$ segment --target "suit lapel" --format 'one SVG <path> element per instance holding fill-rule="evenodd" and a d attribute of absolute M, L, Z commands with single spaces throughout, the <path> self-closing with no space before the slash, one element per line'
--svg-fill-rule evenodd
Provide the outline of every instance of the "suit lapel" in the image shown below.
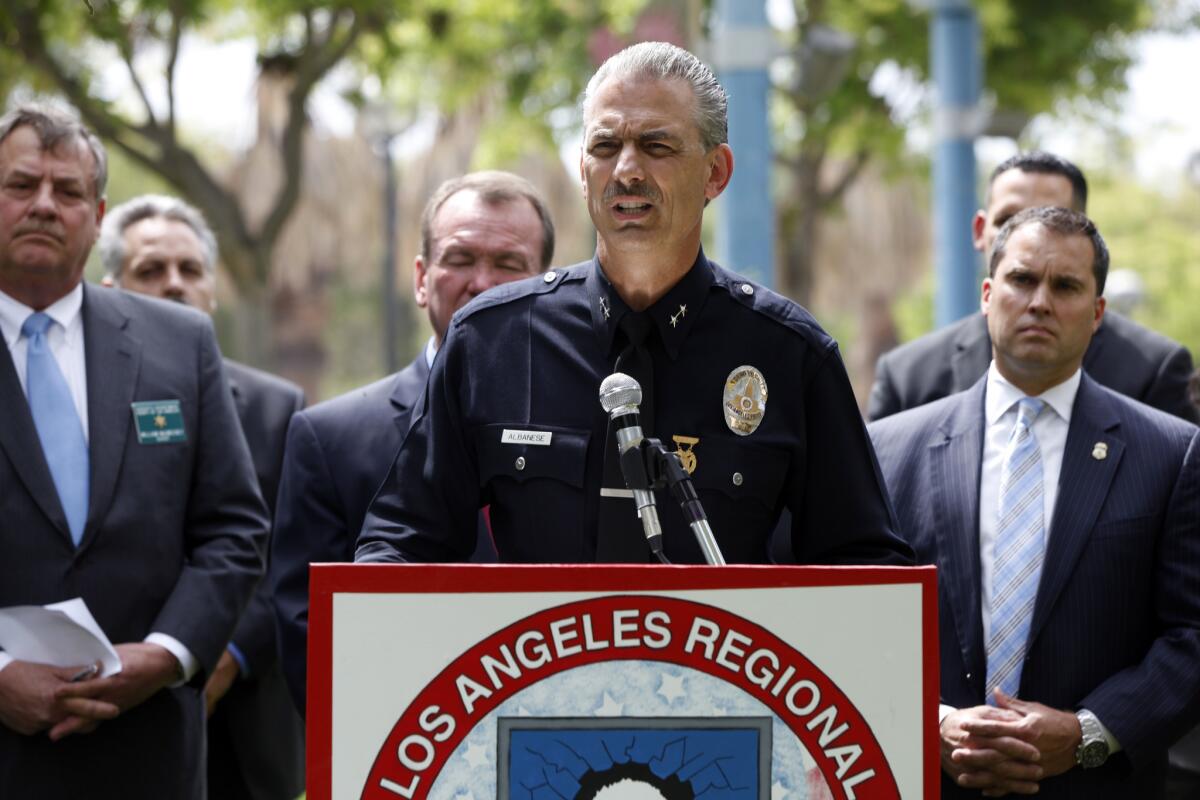
<path fill-rule="evenodd" d="M 972 387 L 986 372 L 992 356 L 990 337 L 986 325 L 986 318 L 982 313 L 974 315 L 962 329 L 955 343 L 955 349 L 951 357 L 951 367 L 953 378 L 952 393 L 962 391 Z"/>
<path fill-rule="evenodd" d="M 70 545 L 70 532 L 32 417 L 26 396 L 23 391 L 8 349 L 0 338 L 0 406 L 5 409 L 5 421 L 0 426 L 0 448 L 6 453 L 18 476 L 37 505 Z"/>
<path fill-rule="evenodd" d="M 965 665 L 977 675 L 985 662 L 980 612 L 979 513 L 979 486 L 983 441 L 983 401 L 986 379 L 979 379 L 974 386 L 960 397 L 940 429 L 945 438 L 930 445 L 930 458 L 932 498 L 939 559 L 939 580 L 946 594 Z"/>
<path fill-rule="evenodd" d="M 1031 645 L 1045 624 L 1058 597 L 1069 580 L 1082 553 L 1090 538 L 1094 524 L 1122 459 L 1125 444 L 1118 436 L 1119 418 L 1101 388 L 1084 372 L 1077 395 L 1064 451 L 1057 496 L 1030 631 Z M 1099 459 L 1092 456 L 1096 443 L 1106 444 L 1106 458 Z"/>
<path fill-rule="evenodd" d="M 129 317 L 120 309 L 121 295 L 116 290 L 97 289 L 85 284 L 83 315 L 87 380 L 91 473 L 88 521 L 80 549 L 88 545 L 111 503 L 123 456 L 132 415 L 131 406 L 134 397 L 142 347 L 128 331 Z"/>
<path fill-rule="evenodd" d="M 424 348 L 408 367 L 398 372 L 392 387 L 390 399 L 394 412 L 393 420 L 402 436 L 407 434 L 412 408 L 422 393 L 430 372 L 430 368 L 426 360 Z"/>
<path fill-rule="evenodd" d="M 231 369 L 229 360 L 225 360 L 224 365 L 227 382 L 234 400 L 237 413 L 239 420 L 245 420 L 247 411 L 248 398 L 238 382 L 234 369 Z"/>

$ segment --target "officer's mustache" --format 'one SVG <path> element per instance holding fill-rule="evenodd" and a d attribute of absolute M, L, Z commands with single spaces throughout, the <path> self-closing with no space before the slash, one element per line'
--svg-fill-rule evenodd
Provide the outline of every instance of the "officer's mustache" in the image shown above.
<path fill-rule="evenodd" d="M 607 185 L 602 200 L 607 203 L 612 201 L 619 197 L 641 197 L 653 203 L 658 202 L 661 197 L 658 191 L 649 184 L 641 182 L 627 185 L 619 180 L 615 180 Z"/>
<path fill-rule="evenodd" d="M 64 233 L 60 227 L 54 224 L 34 223 L 26 223 L 15 227 L 12 239 L 27 234 L 42 234 L 47 235 L 59 242 L 63 242 L 65 238 Z"/>

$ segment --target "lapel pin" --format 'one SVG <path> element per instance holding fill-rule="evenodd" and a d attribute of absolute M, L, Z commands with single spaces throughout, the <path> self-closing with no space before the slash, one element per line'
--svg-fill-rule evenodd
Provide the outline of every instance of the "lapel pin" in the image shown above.
<path fill-rule="evenodd" d="M 1106 459 L 1108 452 L 1108 445 L 1104 442 L 1097 442 L 1093 447 L 1091 455 L 1096 460 L 1102 460 Z"/>

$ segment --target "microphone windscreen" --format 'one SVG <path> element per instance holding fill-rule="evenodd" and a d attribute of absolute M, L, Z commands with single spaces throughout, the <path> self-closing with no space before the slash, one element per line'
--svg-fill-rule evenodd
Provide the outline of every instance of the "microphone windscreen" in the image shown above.
<path fill-rule="evenodd" d="M 599 395 L 600 402 L 605 412 L 611 414 L 613 410 L 625 406 L 639 406 L 642 399 L 642 390 L 636 379 L 626 374 L 617 372 L 610 375 L 604 379 L 600 386 Z"/>

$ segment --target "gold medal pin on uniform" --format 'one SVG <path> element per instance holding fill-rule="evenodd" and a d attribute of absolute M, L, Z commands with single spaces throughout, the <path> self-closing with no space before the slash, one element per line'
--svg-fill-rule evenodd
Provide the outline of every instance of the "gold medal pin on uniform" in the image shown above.
<path fill-rule="evenodd" d="M 678 435 L 673 435 L 672 439 L 676 444 L 676 450 L 674 451 L 680 461 L 683 468 L 689 475 L 694 474 L 697 464 L 697 456 L 691 448 L 700 442 L 699 437 L 693 437 Z"/>
<path fill-rule="evenodd" d="M 1091 455 L 1096 460 L 1102 460 L 1106 459 L 1108 452 L 1108 445 L 1104 442 L 1098 442 L 1094 444 Z"/>
<path fill-rule="evenodd" d="M 728 428 L 737 435 L 746 436 L 757 430 L 764 416 L 768 393 L 767 385 L 764 377 L 758 369 L 748 365 L 744 365 L 732 370 L 725 383 L 723 394 L 723 415 Z"/>

